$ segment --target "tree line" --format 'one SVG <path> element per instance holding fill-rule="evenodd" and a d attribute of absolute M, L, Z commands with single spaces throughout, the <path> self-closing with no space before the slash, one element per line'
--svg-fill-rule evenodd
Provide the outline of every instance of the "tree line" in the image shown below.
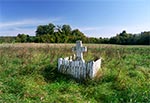
<path fill-rule="evenodd" d="M 65 24 L 61 26 L 62 25 L 55 25 L 51 23 L 50 24 L 44 25 L 39 25 L 36 30 L 36 35 L 34 36 L 30 36 L 27 34 L 19 34 L 15 37 L 0 37 L 0 43 L 4 43 L 5 42 L 10 43 L 14 42 L 13 43 L 19 42 L 20 43 L 32 42 L 39 43 L 75 43 L 76 40 L 81 40 L 85 43 L 94 43 L 113 44 L 130 45 L 150 45 L 150 31 L 144 32 L 138 33 L 140 34 L 135 34 L 127 33 L 125 30 L 113 37 L 109 38 L 105 38 L 99 37 L 100 38 L 92 37 L 88 37 L 78 29 L 71 30 L 73 29 L 68 25 Z"/>

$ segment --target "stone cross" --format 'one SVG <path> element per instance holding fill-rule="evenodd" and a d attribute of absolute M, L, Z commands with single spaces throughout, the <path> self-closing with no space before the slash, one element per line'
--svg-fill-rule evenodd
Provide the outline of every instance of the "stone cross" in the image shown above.
<path fill-rule="evenodd" d="M 82 41 L 78 41 L 80 40 L 76 41 L 76 46 L 72 48 L 72 51 L 76 52 L 76 60 L 80 61 L 84 61 L 83 56 L 83 52 L 86 52 L 87 50 L 87 48 L 86 47 L 82 47 Z"/>

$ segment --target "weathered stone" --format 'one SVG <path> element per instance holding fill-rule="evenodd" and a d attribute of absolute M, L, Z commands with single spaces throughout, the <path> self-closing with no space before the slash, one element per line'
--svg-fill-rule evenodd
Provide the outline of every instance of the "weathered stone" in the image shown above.
<path fill-rule="evenodd" d="M 92 78 L 96 76 L 96 74 L 100 68 L 101 66 L 101 59 L 99 59 L 95 61 L 91 61 L 86 63 L 83 58 L 83 53 L 81 53 L 87 51 L 87 48 L 86 47 L 82 47 L 82 41 L 77 41 L 76 43 L 76 47 L 73 47 L 72 50 L 76 52 L 76 53 L 75 57 L 76 56 L 75 60 L 72 60 L 72 57 L 68 58 L 70 57 L 67 57 L 63 59 L 64 58 L 59 58 L 58 61 L 58 71 L 65 74 L 69 74 L 76 78 L 81 79 L 79 78 L 83 78 L 83 79 L 88 77 Z"/>
<path fill-rule="evenodd" d="M 87 50 L 87 48 L 86 47 L 82 47 L 82 41 L 76 41 L 76 46 L 72 48 L 72 51 L 76 52 L 76 56 L 75 60 L 80 61 L 84 61 L 83 57 L 83 53 L 81 52 L 86 52 Z"/>

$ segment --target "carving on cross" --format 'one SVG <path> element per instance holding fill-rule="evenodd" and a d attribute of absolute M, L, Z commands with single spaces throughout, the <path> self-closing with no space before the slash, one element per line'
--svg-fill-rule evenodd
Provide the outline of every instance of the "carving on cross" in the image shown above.
<path fill-rule="evenodd" d="M 76 60 L 81 61 L 85 62 L 84 61 L 83 56 L 83 52 L 86 52 L 87 50 L 87 48 L 86 47 L 82 47 L 82 41 L 78 41 L 80 40 L 76 41 L 76 46 L 72 48 L 72 51 L 76 52 Z"/>

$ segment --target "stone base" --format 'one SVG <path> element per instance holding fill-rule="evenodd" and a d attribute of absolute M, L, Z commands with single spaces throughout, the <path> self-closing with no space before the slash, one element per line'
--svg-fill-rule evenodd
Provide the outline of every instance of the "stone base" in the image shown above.
<path fill-rule="evenodd" d="M 84 61 L 80 61 L 74 60 L 76 61 L 71 60 L 70 61 L 68 57 L 66 58 L 59 58 L 58 61 L 58 71 L 64 74 L 68 74 L 71 75 L 76 78 L 79 79 L 84 78 L 82 79 L 88 78 L 92 78 L 96 76 L 96 74 L 100 68 L 101 66 L 101 59 L 99 59 L 95 61 L 90 61 L 86 63 Z"/>

